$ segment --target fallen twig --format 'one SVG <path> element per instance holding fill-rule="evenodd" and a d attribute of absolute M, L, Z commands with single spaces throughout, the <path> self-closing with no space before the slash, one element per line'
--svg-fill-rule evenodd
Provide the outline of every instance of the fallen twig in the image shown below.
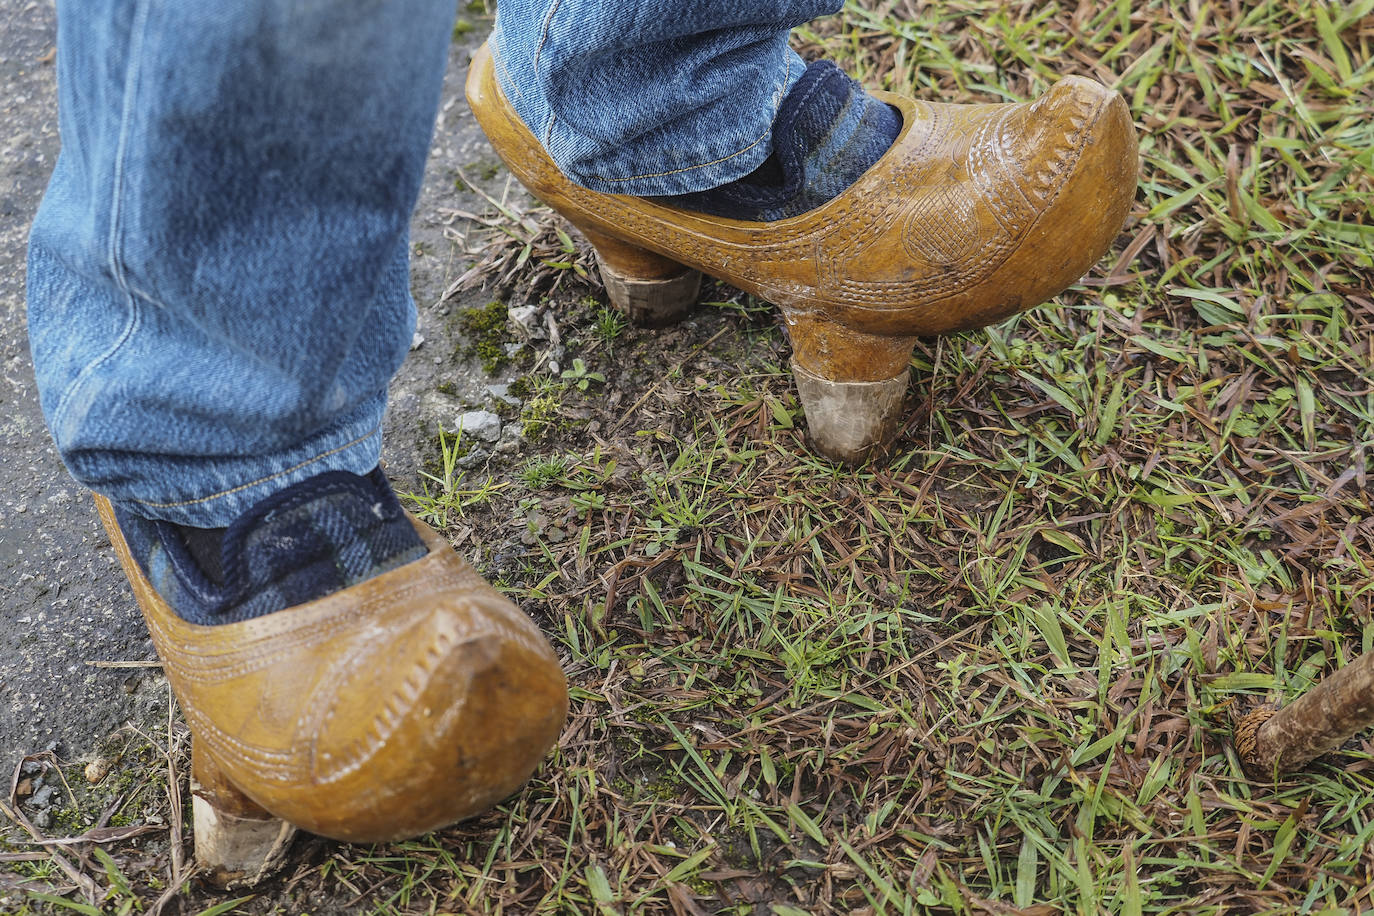
<path fill-rule="evenodd" d="M 50 839 L 36 840 L 36 844 L 44 846 L 69 846 L 87 843 L 101 844 L 114 842 L 168 829 L 163 826 L 145 824 L 121 827 L 94 827 L 77 836 Z"/>
<path fill-rule="evenodd" d="M 90 667 L 110 669 L 121 669 L 162 668 L 162 661 L 155 659 L 142 661 L 136 660 L 112 661 L 88 660 L 84 663 Z"/>
<path fill-rule="evenodd" d="M 1235 747 L 1243 764 L 1253 773 L 1283 773 L 1298 770 L 1317 757 L 1337 748 L 1356 733 L 1374 724 L 1374 653 L 1366 653 L 1324 679 L 1286 707 L 1263 706 L 1252 711 L 1237 723 L 1234 740 Z"/>

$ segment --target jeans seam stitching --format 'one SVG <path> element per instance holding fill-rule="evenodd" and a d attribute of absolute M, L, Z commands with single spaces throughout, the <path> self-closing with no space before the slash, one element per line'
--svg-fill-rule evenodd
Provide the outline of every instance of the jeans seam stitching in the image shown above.
<path fill-rule="evenodd" d="M 661 172 L 618 178 L 612 178 L 595 175 L 586 176 L 591 180 L 609 183 L 626 182 L 674 175 L 718 164 L 743 154 L 758 145 L 771 134 L 773 125 L 771 118 L 768 126 L 760 136 L 746 146 L 727 155 L 711 161 Z M 790 76 L 792 58 L 784 52 L 786 60 L 784 76 L 784 86 Z M 774 116 L 782 95 L 781 90 L 775 95 Z"/>
<path fill-rule="evenodd" d="M 538 66 L 540 57 L 542 50 L 548 39 L 551 21 L 561 1 L 562 0 L 553 0 L 543 22 L 540 41 L 533 56 L 531 69 L 532 69 L 537 80 L 539 75 Z"/>
<path fill-rule="evenodd" d="M 524 96 L 505 63 L 498 44 L 493 44 L 490 48 L 493 65 L 505 78 L 504 83 L 498 76 L 497 83 L 504 93 L 507 84 L 523 102 Z M 550 144 L 555 117 L 551 113 L 543 132 L 543 137 L 541 144 L 547 149 Z"/>
<path fill-rule="evenodd" d="M 540 40 L 532 60 L 531 69 L 537 81 L 539 78 L 539 60 L 544 46 L 548 40 L 552 19 L 562 0 L 553 0 L 543 22 Z M 551 112 L 544 129 L 544 137 L 543 144 L 547 150 L 550 144 L 555 118 Z"/>
<path fill-rule="evenodd" d="M 505 64 L 503 56 L 500 52 L 499 45 L 491 45 L 491 56 L 496 66 L 506 78 L 504 83 L 498 79 L 498 84 L 503 90 L 507 82 L 523 101 L 524 97 L 518 85 L 511 75 L 509 69 Z"/>
<path fill-rule="evenodd" d="M 380 425 L 374 427 L 367 433 L 348 442 L 304 460 L 286 469 L 226 490 L 195 499 L 162 503 L 130 498 L 129 502 L 152 508 L 163 509 L 184 507 L 201 504 L 226 496 L 232 495 L 290 474 L 304 467 L 357 445 L 376 435 L 381 429 Z"/>
<path fill-rule="evenodd" d="M 129 50 L 129 67 L 125 77 L 125 97 L 121 113 L 120 134 L 114 162 L 110 200 L 110 225 L 107 247 L 109 269 L 116 286 L 124 295 L 128 316 L 119 337 L 102 354 L 82 368 L 53 411 L 52 428 L 59 429 L 70 404 L 95 371 L 120 351 L 141 325 L 141 311 L 128 283 L 122 260 L 119 242 L 122 214 L 120 205 L 131 126 L 136 110 L 135 104 L 142 75 L 141 61 L 150 5 L 142 2 L 137 9 L 131 32 Z"/>

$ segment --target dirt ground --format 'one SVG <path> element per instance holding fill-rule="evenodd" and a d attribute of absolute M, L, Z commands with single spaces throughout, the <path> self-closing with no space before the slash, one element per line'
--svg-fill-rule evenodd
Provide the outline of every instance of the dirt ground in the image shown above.
<path fill-rule="evenodd" d="M 42 782 L 49 762 L 79 768 L 94 760 L 114 767 L 106 785 L 141 783 L 160 760 L 154 747 L 173 747 L 185 765 L 185 729 L 176 718 L 168 740 L 169 689 L 157 666 L 155 653 L 87 495 L 66 473 L 42 424 L 24 330 L 24 250 L 29 226 L 58 151 L 55 67 L 51 64 L 56 21 L 51 3 L 0 0 L 0 79 L 7 88 L 0 106 L 0 475 L 0 566 L 10 583 L 0 590 L 0 769 L 5 785 Z M 533 203 L 498 162 L 462 99 L 466 63 L 490 24 L 485 16 L 459 18 L 423 188 L 412 226 L 412 288 L 419 320 L 411 354 L 393 383 L 385 426 L 384 465 L 397 490 L 420 493 L 433 484 L 421 472 L 439 470 L 441 433 L 457 434 L 463 414 L 479 410 L 501 416 L 506 436 L 489 444 L 469 436 L 463 462 L 474 476 L 512 478 L 532 454 L 579 450 L 615 425 L 639 395 L 659 382 L 665 354 L 686 353 L 751 318 L 709 311 L 673 330 L 655 333 L 625 329 L 617 353 L 620 370 L 607 381 L 610 394 L 560 406 L 547 425 L 528 438 L 516 435 L 518 409 L 505 387 L 536 369 L 560 371 L 588 341 L 563 339 L 576 322 L 593 322 L 586 297 L 598 287 L 574 272 L 543 271 L 505 300 L 537 309 L 528 334 L 505 318 L 481 335 L 463 318 L 494 299 L 488 288 L 454 289 L 454 283 L 487 247 L 490 232 L 473 216 L 492 213 L 492 197 L 521 213 Z M 528 552 L 528 524 L 499 517 L 488 504 L 459 525 L 458 545 L 494 577 Z M 365 901 L 289 884 L 289 876 L 334 846 L 308 837 L 298 843 L 284 880 L 259 890 L 261 901 L 325 912 L 366 909 Z M 86 813 L 56 800 L 49 808 L 25 809 L 53 836 L 77 827 Z M 132 839 L 148 874 L 133 870 L 135 884 L 169 861 L 166 834 Z M 146 823 L 165 824 L 166 799 L 151 792 L 141 810 Z M 184 912 L 213 905 L 222 895 L 193 885 Z M 498 367 L 474 351 L 476 336 L 503 350 Z M 565 502 L 530 512 L 547 528 Z M 82 803 L 109 802 L 109 795 L 80 787 Z M 17 904 L 0 880 L 0 907 Z"/>
<path fill-rule="evenodd" d="M 631 329 L 604 303 L 587 246 L 523 195 L 487 147 L 461 98 L 467 56 L 490 24 L 478 5 L 461 8 L 422 197 L 414 218 L 413 282 L 420 333 L 392 392 L 385 461 L 404 498 L 542 626 L 569 677 L 572 710 L 560 740 L 526 786 L 488 815 L 406 843 L 360 847 L 301 837 L 282 872 L 244 900 L 215 893 L 188 871 L 187 736 L 87 499 L 65 476 L 41 426 L 23 334 L 23 239 L 57 148 L 49 4 L 0 0 L 0 570 L 0 774 L 15 776 L 1 798 L 29 823 L 0 823 L 0 912 L 337 913 L 918 913 L 1361 912 L 1374 900 L 1374 746 L 1364 734 L 1300 774 L 1273 782 L 1243 771 L 1232 748 L 1234 719 L 1262 701 L 1288 702 L 1374 644 L 1374 523 L 1369 484 L 1374 442 L 1374 236 L 1371 231 L 1374 5 L 1274 0 L 1243 4 L 862 0 L 793 34 L 804 55 L 828 57 L 874 86 L 960 103 L 1032 98 L 1066 72 L 1095 77 L 1121 91 L 1141 134 L 1137 201 L 1111 253 L 1053 303 L 983 330 L 917 344 L 908 404 L 892 454 L 858 469 L 838 468 L 809 449 L 777 311 L 714 283 L 691 318 L 664 332 Z"/>

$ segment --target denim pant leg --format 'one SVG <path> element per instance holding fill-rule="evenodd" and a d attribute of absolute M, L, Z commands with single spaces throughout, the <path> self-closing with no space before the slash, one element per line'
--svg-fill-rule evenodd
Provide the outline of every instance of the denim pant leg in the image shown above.
<path fill-rule="evenodd" d="M 28 323 L 41 404 L 64 461 L 76 478 L 136 514 L 205 527 L 226 525 L 256 501 L 300 479 L 334 468 L 364 473 L 377 465 L 386 386 L 408 350 L 416 317 L 409 293 L 408 230 L 437 109 L 454 11 L 453 0 L 394 0 L 339 4 L 322 0 L 245 0 L 225 4 L 161 0 L 59 0 L 58 65 L 62 150 L 31 233 L 28 268 Z"/>
<path fill-rule="evenodd" d="M 771 127 L 779 104 L 805 68 L 802 60 L 787 45 L 788 30 L 813 18 L 839 11 L 843 0 L 688 0 L 672 3 L 625 0 L 500 0 L 492 46 L 499 83 L 514 108 L 568 178 L 595 191 L 641 195 L 681 194 L 713 188 L 749 174 L 771 153 Z"/>

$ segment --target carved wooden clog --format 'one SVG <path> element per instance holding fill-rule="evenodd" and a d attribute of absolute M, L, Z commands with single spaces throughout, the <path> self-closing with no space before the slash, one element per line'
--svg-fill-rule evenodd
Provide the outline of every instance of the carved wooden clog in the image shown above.
<path fill-rule="evenodd" d="M 250 884 L 279 860 L 293 827 L 353 843 L 409 838 L 483 812 L 521 786 L 556 739 L 567 714 L 567 682 L 548 643 L 533 622 L 492 588 L 434 531 L 412 519 L 430 553 L 421 559 L 322 598 L 244 622 L 205 627 L 185 622 L 162 600 L 133 559 L 108 501 L 96 496 L 98 510 L 132 587 L 192 734 L 197 854 L 203 868 L 223 884 Z"/>
<path fill-rule="evenodd" d="M 793 345 L 793 366 L 812 437 L 822 454 L 855 462 L 888 445 L 900 418 L 911 352 L 917 337 L 984 326 L 1049 299 L 1074 282 L 1105 252 L 1122 225 L 1135 191 L 1138 166 L 1135 130 L 1121 96 L 1090 80 L 1069 76 L 1032 103 L 954 106 L 874 93 L 901 111 L 905 127 L 891 149 L 848 190 L 817 209 L 787 220 L 754 223 L 689 212 L 641 198 L 590 191 L 564 177 L 503 96 L 487 46 L 473 60 L 467 79 L 467 100 L 498 155 L 529 190 L 576 225 L 594 245 L 609 297 L 639 323 L 659 326 L 678 317 L 696 301 L 700 270 L 781 307 Z"/>

